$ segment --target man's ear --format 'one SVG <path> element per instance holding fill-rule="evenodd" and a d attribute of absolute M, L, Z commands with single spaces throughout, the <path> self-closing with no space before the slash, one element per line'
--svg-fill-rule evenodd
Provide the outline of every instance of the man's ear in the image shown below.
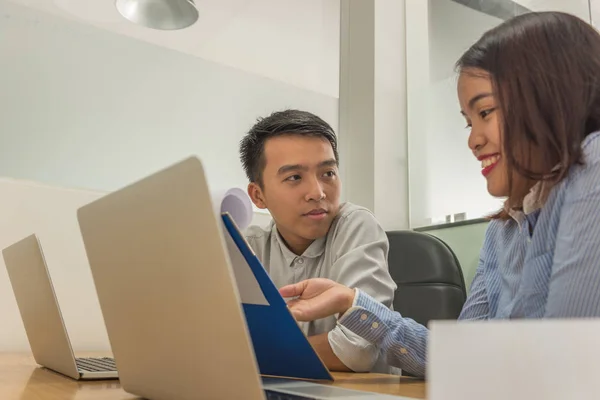
<path fill-rule="evenodd" d="M 247 191 L 250 198 L 256 207 L 260 209 L 266 209 L 267 207 L 262 190 L 258 184 L 251 182 L 248 186 Z"/>

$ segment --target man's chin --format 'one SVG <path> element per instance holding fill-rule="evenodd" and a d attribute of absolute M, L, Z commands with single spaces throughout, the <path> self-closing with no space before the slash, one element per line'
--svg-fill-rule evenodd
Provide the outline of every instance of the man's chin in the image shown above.
<path fill-rule="evenodd" d="M 316 240 L 322 238 L 326 236 L 328 232 L 328 230 L 321 230 L 319 231 L 312 231 L 306 232 L 306 234 L 302 236 L 310 240 Z"/>
<path fill-rule="evenodd" d="M 311 226 L 306 226 L 304 231 L 306 234 L 305 238 L 312 238 L 312 241 L 326 236 L 331 228 L 332 220 L 327 221 L 322 221 L 321 220 L 319 224 L 315 224 Z"/>

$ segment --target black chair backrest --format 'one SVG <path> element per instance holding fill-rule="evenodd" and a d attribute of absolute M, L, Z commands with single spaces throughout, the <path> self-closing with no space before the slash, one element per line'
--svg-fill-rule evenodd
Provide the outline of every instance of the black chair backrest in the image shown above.
<path fill-rule="evenodd" d="M 464 279 L 460 264 L 454 253 L 447 244 L 440 239 L 429 234 L 406 230 L 387 232 L 390 244 L 388 261 L 390 274 L 398 286 L 393 303 L 395 310 L 399 312 L 405 317 L 409 317 L 426 326 L 430 320 L 439 319 L 457 319 L 466 299 L 466 291 Z"/>

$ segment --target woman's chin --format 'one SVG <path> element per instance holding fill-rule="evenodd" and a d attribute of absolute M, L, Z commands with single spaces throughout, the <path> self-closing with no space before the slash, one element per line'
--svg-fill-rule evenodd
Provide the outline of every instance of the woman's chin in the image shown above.
<path fill-rule="evenodd" d="M 488 181 L 487 188 L 489 194 L 494 197 L 501 198 L 508 197 L 508 188 L 504 185 L 500 185 L 495 182 Z"/>

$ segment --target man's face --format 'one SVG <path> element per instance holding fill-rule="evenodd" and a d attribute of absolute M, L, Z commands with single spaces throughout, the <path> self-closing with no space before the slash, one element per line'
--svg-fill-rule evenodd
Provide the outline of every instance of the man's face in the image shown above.
<path fill-rule="evenodd" d="M 268 139 L 264 146 L 265 166 L 262 175 L 262 189 L 257 183 L 251 183 L 248 188 L 250 196 L 257 207 L 269 210 L 277 226 L 278 230 L 290 249 L 298 254 L 302 253 L 313 241 L 326 235 L 334 217 L 338 214 L 341 186 L 341 182 L 338 175 L 338 165 L 330 142 L 324 138 L 295 135 L 285 135 Z"/>

